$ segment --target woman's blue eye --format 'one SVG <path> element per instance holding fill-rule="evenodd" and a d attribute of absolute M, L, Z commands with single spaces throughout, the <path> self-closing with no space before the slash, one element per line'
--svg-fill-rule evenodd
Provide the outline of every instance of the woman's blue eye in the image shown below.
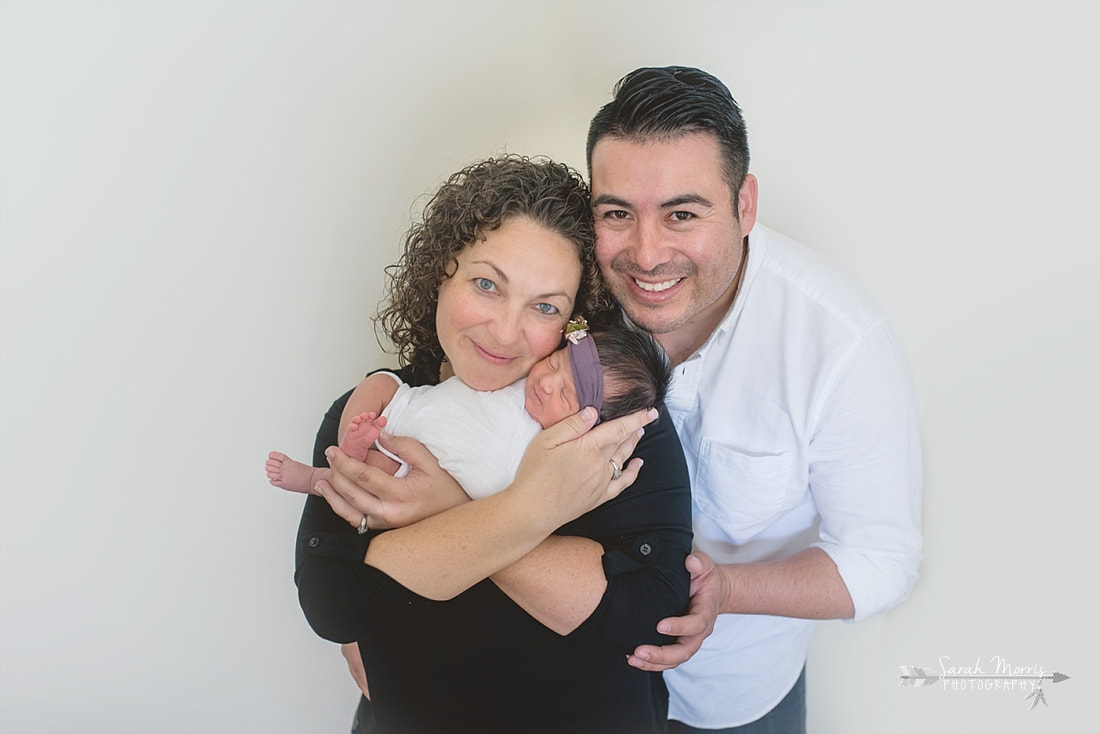
<path fill-rule="evenodd" d="M 495 284 L 490 280 L 486 278 L 476 278 L 474 282 L 477 288 L 483 291 L 491 291 L 495 289 Z"/>
<path fill-rule="evenodd" d="M 558 309 L 551 304 L 543 302 L 536 305 L 536 308 L 543 314 L 550 315 L 554 315 L 558 313 Z"/>

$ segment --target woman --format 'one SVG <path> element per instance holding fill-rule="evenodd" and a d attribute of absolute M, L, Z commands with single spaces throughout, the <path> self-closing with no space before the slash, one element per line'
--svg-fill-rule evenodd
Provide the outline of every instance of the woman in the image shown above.
<path fill-rule="evenodd" d="M 329 448 L 337 443 L 341 415 L 358 415 L 344 395 L 329 411 L 318 435 L 314 463 L 324 463 L 326 449 L 336 471 L 320 497 L 308 498 L 299 533 L 296 579 L 303 611 L 318 634 L 338 642 L 359 642 L 379 732 L 664 732 L 668 698 L 660 676 L 629 667 L 624 657 L 639 643 L 664 641 L 655 633 L 656 621 L 685 609 L 689 582 L 683 563 L 691 542 L 688 478 L 678 440 L 667 417 L 639 432 L 654 413 L 629 416 L 591 429 L 595 412 L 588 409 L 539 434 L 531 444 L 512 484 L 500 493 L 473 502 L 419 445 L 393 440 L 387 446 L 414 465 L 407 478 L 398 480 Z M 562 327 L 575 311 L 598 312 L 601 303 L 587 188 L 576 172 L 553 162 L 507 157 L 474 165 L 452 176 L 426 207 L 422 222 L 410 229 L 403 258 L 391 271 L 390 299 L 379 318 L 405 365 L 400 376 L 411 385 L 431 384 L 454 374 L 477 390 L 497 390 L 515 381 L 560 344 Z M 395 491 L 411 494 L 415 501 L 389 502 Z"/>

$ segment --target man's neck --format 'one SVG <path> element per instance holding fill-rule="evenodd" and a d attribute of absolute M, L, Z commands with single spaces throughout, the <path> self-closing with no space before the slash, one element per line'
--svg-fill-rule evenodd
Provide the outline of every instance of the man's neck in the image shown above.
<path fill-rule="evenodd" d="M 653 334 L 656 340 L 666 352 L 672 365 L 676 366 L 685 361 L 703 345 L 720 323 L 732 301 L 731 299 L 725 310 L 716 311 L 717 317 L 705 317 L 698 322 L 689 323 L 672 332 L 661 334 Z"/>
<path fill-rule="evenodd" d="M 680 364 L 702 347 L 725 318 L 740 292 L 748 259 L 748 238 L 744 237 L 740 263 L 732 284 L 728 291 L 714 303 L 698 315 L 696 319 L 671 332 L 653 335 L 665 351 L 674 367 Z"/>

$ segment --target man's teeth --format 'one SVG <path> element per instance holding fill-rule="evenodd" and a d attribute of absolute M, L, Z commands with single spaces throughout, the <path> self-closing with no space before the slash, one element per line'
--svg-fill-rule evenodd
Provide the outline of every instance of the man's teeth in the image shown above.
<path fill-rule="evenodd" d="M 635 279 L 635 283 L 642 289 L 649 292 L 659 292 L 664 291 L 672 287 L 681 281 L 681 277 L 676 279 L 670 280 L 658 283 L 647 283 Z"/>

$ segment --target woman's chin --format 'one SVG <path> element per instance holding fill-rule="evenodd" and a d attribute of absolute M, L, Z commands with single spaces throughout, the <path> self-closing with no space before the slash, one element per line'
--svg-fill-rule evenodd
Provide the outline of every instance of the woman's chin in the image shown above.
<path fill-rule="evenodd" d="M 510 374 L 477 375 L 469 377 L 471 379 L 463 379 L 461 375 L 459 376 L 467 386 L 474 390 L 482 392 L 493 391 L 501 389 L 510 385 L 523 377 L 523 374 L 516 375 Z"/>

